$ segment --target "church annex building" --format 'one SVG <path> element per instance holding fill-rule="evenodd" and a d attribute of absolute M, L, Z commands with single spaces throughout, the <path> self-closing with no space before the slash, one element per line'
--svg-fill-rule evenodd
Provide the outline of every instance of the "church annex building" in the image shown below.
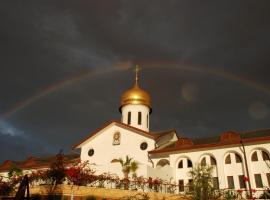
<path fill-rule="evenodd" d="M 121 121 L 111 121 L 106 123 L 100 128 L 77 144 L 73 148 L 81 150 L 80 157 L 81 162 L 88 161 L 95 164 L 95 169 L 97 174 L 108 172 L 123 177 L 122 169 L 118 163 L 114 162 L 114 159 L 123 158 L 127 155 L 138 162 L 137 176 L 159 178 L 173 182 L 179 185 L 177 192 L 183 192 L 185 185 L 192 181 L 189 176 L 189 172 L 193 166 L 200 164 L 204 166 L 210 164 L 213 168 L 213 183 L 216 188 L 225 189 L 248 189 L 245 179 L 248 179 L 252 188 L 258 191 L 270 186 L 270 129 L 240 132 L 229 131 L 222 133 L 217 138 L 194 140 L 185 137 L 179 134 L 174 130 L 155 132 L 150 131 L 150 117 L 152 109 L 150 95 L 139 86 L 137 73 L 136 69 L 136 80 L 134 86 L 123 94 L 121 98 L 121 104 L 119 109 L 122 115 Z M 0 167 L 1 172 L 6 172 L 6 164 L 4 162 Z"/>

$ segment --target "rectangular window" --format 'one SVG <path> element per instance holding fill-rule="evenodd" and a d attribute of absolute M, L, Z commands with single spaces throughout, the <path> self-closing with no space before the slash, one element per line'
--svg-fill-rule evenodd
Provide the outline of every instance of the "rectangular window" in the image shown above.
<path fill-rule="evenodd" d="M 258 188 L 263 188 L 263 184 L 262 181 L 261 174 L 254 174 L 256 186 Z"/>
<path fill-rule="evenodd" d="M 235 189 L 233 176 L 227 176 L 228 186 L 229 189 Z"/>
<path fill-rule="evenodd" d="M 213 177 L 213 188 L 215 189 L 219 189 L 219 182 L 218 177 Z"/>
<path fill-rule="evenodd" d="M 270 173 L 267 173 L 266 175 L 267 177 L 268 185 L 270 188 Z"/>
<path fill-rule="evenodd" d="M 183 192 L 184 190 L 184 180 L 179 180 L 179 192 Z"/>
<path fill-rule="evenodd" d="M 149 121 L 148 117 L 149 118 L 147 113 L 147 119 L 146 124 L 147 122 L 147 129 L 149 125 L 148 123 L 149 123 L 148 119 Z"/>
<path fill-rule="evenodd" d="M 241 189 L 246 188 L 246 185 L 244 179 L 244 175 L 240 175 L 238 176 L 239 182 L 239 186 Z"/>
<path fill-rule="evenodd" d="M 131 112 L 128 112 L 128 125 L 132 124 L 131 123 Z"/>
<path fill-rule="evenodd" d="M 142 113 L 140 112 L 138 112 L 138 125 L 141 125 L 142 117 Z"/>
<path fill-rule="evenodd" d="M 193 179 L 189 179 L 188 182 L 189 191 L 193 191 L 194 187 L 193 189 Z"/>

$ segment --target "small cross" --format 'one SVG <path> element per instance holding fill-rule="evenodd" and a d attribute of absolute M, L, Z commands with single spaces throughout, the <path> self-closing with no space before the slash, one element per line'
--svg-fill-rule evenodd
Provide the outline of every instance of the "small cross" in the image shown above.
<path fill-rule="evenodd" d="M 141 69 L 138 64 L 137 66 L 136 64 L 135 71 L 136 73 L 135 82 L 137 86 L 139 78 L 138 73 Z"/>

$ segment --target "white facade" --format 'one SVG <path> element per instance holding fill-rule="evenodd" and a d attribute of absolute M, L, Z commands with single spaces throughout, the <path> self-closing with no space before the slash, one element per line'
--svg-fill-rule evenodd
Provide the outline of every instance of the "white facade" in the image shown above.
<path fill-rule="evenodd" d="M 131 103 L 123 105 L 121 108 L 122 117 L 121 122 L 113 122 L 101 129 L 76 147 L 81 149 L 81 160 L 96 164 L 96 169 L 98 173 L 109 172 L 117 175 L 123 177 L 122 169 L 119 163 L 112 162 L 112 159 L 123 158 L 127 155 L 139 163 L 137 174 L 139 176 L 158 178 L 181 185 L 187 185 L 191 179 L 189 172 L 196 165 L 208 165 L 213 167 L 213 176 L 215 180 L 215 187 L 222 189 L 240 189 L 244 190 L 249 189 L 248 185 L 247 176 L 250 180 L 251 188 L 257 190 L 262 190 L 266 187 L 270 187 L 270 130 L 266 130 L 266 135 L 263 139 L 258 136 L 245 140 L 240 138 L 240 134 L 234 132 L 230 132 L 222 134 L 220 141 L 206 143 L 202 145 L 193 144 L 192 140 L 185 138 L 178 138 L 177 134 L 175 130 L 159 132 L 149 132 L 150 116 L 150 105 L 137 103 L 138 98 L 137 94 L 129 97 L 134 99 L 134 104 L 125 96 Z M 141 148 L 141 143 L 147 143 L 147 148 L 143 150 Z M 257 161 L 251 159 L 253 153 L 257 154 Z M 114 137 L 117 132 L 117 139 L 120 134 L 120 140 L 115 142 Z M 90 149 L 94 149 L 94 155 L 89 155 Z M 241 141 L 244 141 L 245 155 Z M 183 188 L 178 187 L 178 192 L 181 192 Z M 263 159 L 262 153 L 265 154 Z"/>
<path fill-rule="evenodd" d="M 89 161 L 93 166 L 97 174 L 106 173 L 115 174 L 120 177 L 123 177 L 122 167 L 119 162 L 114 161 L 120 158 L 124 159 L 128 156 L 138 163 L 139 167 L 136 173 L 139 176 L 156 178 L 160 178 L 168 181 L 172 183 L 187 185 L 191 178 L 189 174 L 190 170 L 196 165 L 209 165 L 213 167 L 213 176 L 216 181 L 216 186 L 221 189 L 249 189 L 247 183 L 250 182 L 250 188 L 257 190 L 262 190 L 267 187 L 270 187 L 270 130 L 263 130 L 264 136 L 257 135 L 257 131 L 253 131 L 254 137 L 248 137 L 241 139 L 239 133 L 233 132 L 222 133 L 219 141 L 200 144 L 194 144 L 190 139 L 179 137 L 175 130 L 156 132 L 149 131 L 150 119 L 150 98 L 143 92 L 141 97 L 147 98 L 143 100 L 137 96 L 139 87 L 135 87 L 134 104 L 130 103 L 122 105 L 121 109 L 122 117 L 121 122 L 115 121 L 108 123 L 100 129 L 93 133 L 74 148 L 80 148 L 81 152 L 80 157 L 82 162 Z M 243 177 L 250 177 L 248 182 L 243 181 Z M 138 99 L 143 102 L 149 102 L 145 104 L 138 104 Z M 178 192 L 183 192 L 179 185 Z M 131 103 L 133 101 L 129 99 L 125 96 Z M 244 142 L 244 147 L 241 143 Z"/>
<path fill-rule="evenodd" d="M 129 125 L 140 129 L 145 131 L 149 132 L 149 120 L 150 108 L 144 105 L 126 105 L 121 108 L 122 114 L 122 123 L 128 124 Z"/>
<path fill-rule="evenodd" d="M 154 139 L 144 136 L 144 133 L 139 130 L 131 130 L 121 124 L 116 122 L 113 122 L 107 126 L 103 129 L 96 133 L 94 136 L 80 144 L 79 147 L 81 147 L 81 161 L 88 161 L 95 164 L 94 169 L 99 173 L 111 173 L 116 174 L 121 177 L 123 176 L 122 169 L 120 163 L 116 162 L 111 162 L 115 159 L 123 158 L 124 160 L 127 155 L 132 158 L 139 163 L 139 167 L 137 173 L 138 176 L 142 176 L 147 177 L 147 167 L 152 165 L 148 158 L 148 151 L 155 148 L 155 143 Z M 115 134 L 120 134 L 119 143 L 114 143 L 114 138 Z M 140 147 L 142 143 L 147 143 L 147 148 L 143 150 Z M 93 155 L 89 155 L 89 151 L 92 149 L 95 151 Z"/>

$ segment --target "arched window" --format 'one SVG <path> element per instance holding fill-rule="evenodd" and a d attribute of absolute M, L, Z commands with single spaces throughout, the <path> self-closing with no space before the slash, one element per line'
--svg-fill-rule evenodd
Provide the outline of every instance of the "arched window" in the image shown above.
<path fill-rule="evenodd" d="M 170 165 L 170 162 L 166 159 L 162 159 L 158 161 L 157 166 L 163 167 L 167 165 Z"/>
<path fill-rule="evenodd" d="M 147 120 L 146 118 L 147 127 L 148 129 L 149 123 L 149 118 L 148 120 L 149 117 L 147 113 Z"/>
<path fill-rule="evenodd" d="M 178 164 L 178 168 L 183 168 L 183 160 L 181 160 Z"/>
<path fill-rule="evenodd" d="M 235 154 L 235 157 L 236 163 L 242 163 L 242 158 L 237 154 Z"/>
<path fill-rule="evenodd" d="M 263 151 L 262 152 L 262 157 L 264 161 L 270 160 L 270 158 L 267 152 Z"/>
<path fill-rule="evenodd" d="M 256 151 L 252 154 L 251 159 L 253 161 L 258 161 L 257 151 Z"/>
<path fill-rule="evenodd" d="M 211 165 L 216 165 L 216 161 L 214 157 L 210 156 L 210 161 Z"/>
<path fill-rule="evenodd" d="M 138 112 L 138 124 L 141 125 L 142 115 L 142 113 L 140 112 Z"/>
<path fill-rule="evenodd" d="M 204 157 L 201 161 L 201 166 L 206 166 L 206 157 Z"/>
<path fill-rule="evenodd" d="M 231 157 L 229 153 L 225 159 L 225 164 L 231 164 Z"/>
<path fill-rule="evenodd" d="M 131 112 L 129 110 L 128 115 L 128 125 L 132 124 L 131 123 Z"/>
<path fill-rule="evenodd" d="M 188 168 L 192 168 L 193 166 L 192 162 L 190 161 L 192 160 L 187 159 L 187 166 Z"/>

